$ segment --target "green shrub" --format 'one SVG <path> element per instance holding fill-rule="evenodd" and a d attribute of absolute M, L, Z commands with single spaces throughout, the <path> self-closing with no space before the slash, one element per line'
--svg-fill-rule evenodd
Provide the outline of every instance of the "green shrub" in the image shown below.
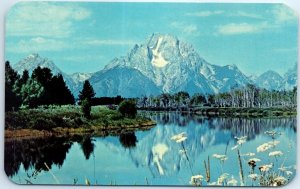
<path fill-rule="evenodd" d="M 124 100 L 126 101 L 122 101 L 119 106 L 118 111 L 125 117 L 131 118 L 135 118 L 136 114 L 137 114 L 137 110 L 135 102 L 128 100 Z"/>
<path fill-rule="evenodd" d="M 84 115 L 86 118 L 90 118 L 91 116 L 91 105 L 88 99 L 84 99 L 81 103 L 81 105 L 82 111 Z"/>
<path fill-rule="evenodd" d="M 32 129 L 43 130 L 50 130 L 56 126 L 54 122 L 50 119 L 40 118 L 38 118 L 35 120 L 30 121 L 31 127 Z"/>

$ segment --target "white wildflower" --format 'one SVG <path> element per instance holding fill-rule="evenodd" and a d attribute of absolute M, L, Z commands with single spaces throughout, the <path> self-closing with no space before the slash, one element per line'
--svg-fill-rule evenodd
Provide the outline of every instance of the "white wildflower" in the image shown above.
<path fill-rule="evenodd" d="M 287 176 L 290 176 L 294 173 L 291 171 L 287 171 L 285 172 Z"/>
<path fill-rule="evenodd" d="M 255 156 L 255 153 L 245 153 L 247 154 L 243 154 L 240 156 Z"/>
<path fill-rule="evenodd" d="M 246 142 L 247 138 L 247 136 L 243 136 L 241 137 L 235 137 L 237 140 L 237 144 L 240 145 L 241 145 Z"/>
<path fill-rule="evenodd" d="M 276 131 L 265 131 L 264 133 L 270 136 L 274 137 L 276 135 Z"/>
<path fill-rule="evenodd" d="M 251 174 L 247 176 L 253 180 L 256 180 L 258 177 L 258 175 L 256 174 Z"/>
<path fill-rule="evenodd" d="M 171 139 L 172 140 L 176 141 L 178 143 L 185 141 L 187 139 L 186 134 L 187 133 L 183 132 L 182 133 L 172 136 Z"/>
<path fill-rule="evenodd" d="M 273 131 L 265 131 L 264 133 L 268 135 L 274 139 L 276 136 L 277 135 L 282 135 L 282 133 L 281 132 Z"/>
<path fill-rule="evenodd" d="M 287 183 L 287 179 L 286 178 L 282 176 L 277 176 L 279 177 L 274 178 L 274 182 L 273 186 L 281 186 Z"/>
<path fill-rule="evenodd" d="M 184 136 L 186 136 L 186 134 L 187 133 L 183 132 L 181 133 L 180 133 L 171 137 L 171 140 L 175 140 L 175 141 L 183 137 Z"/>
<path fill-rule="evenodd" d="M 272 142 L 265 143 L 257 147 L 257 152 L 264 152 L 268 150 L 269 150 L 269 149 L 274 147 L 280 143 L 279 141 L 270 141 Z"/>
<path fill-rule="evenodd" d="M 185 136 L 181 138 L 177 140 L 176 139 L 176 143 L 180 143 L 186 140 L 188 138 Z"/>
<path fill-rule="evenodd" d="M 195 185 L 200 185 L 202 180 L 203 180 L 204 177 L 201 175 L 195 175 L 191 177 L 190 184 Z"/>
<path fill-rule="evenodd" d="M 217 184 L 222 185 L 224 182 L 229 176 L 229 174 L 227 173 L 223 173 L 218 179 Z"/>
<path fill-rule="evenodd" d="M 259 167 L 259 170 L 262 172 L 266 172 L 270 170 L 273 166 L 272 164 L 265 164 L 267 165 L 263 165 Z"/>
<path fill-rule="evenodd" d="M 220 160 L 220 161 L 224 161 L 228 159 L 226 155 L 214 154 L 211 156 L 214 157 Z"/>
<path fill-rule="evenodd" d="M 249 162 L 253 161 L 256 162 L 261 162 L 261 159 L 257 158 L 252 158 L 247 161 Z"/>
<path fill-rule="evenodd" d="M 278 156 L 282 156 L 284 154 L 280 151 L 272 151 L 274 152 L 270 152 L 269 155 L 270 156 L 276 156 L 274 157 Z"/>
<path fill-rule="evenodd" d="M 235 180 L 233 176 L 227 183 L 229 186 L 237 186 L 238 182 L 236 179 Z"/>
<path fill-rule="evenodd" d="M 179 149 L 179 154 L 185 154 L 186 152 L 186 150 L 181 149 L 180 151 Z"/>
<path fill-rule="evenodd" d="M 282 167 L 278 168 L 280 171 L 285 171 L 289 168 L 287 167 Z"/>

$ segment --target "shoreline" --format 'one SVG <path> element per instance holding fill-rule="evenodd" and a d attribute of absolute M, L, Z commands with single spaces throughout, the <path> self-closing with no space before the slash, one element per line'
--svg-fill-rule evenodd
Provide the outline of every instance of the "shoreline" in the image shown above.
<path fill-rule="evenodd" d="M 213 107 L 181 108 L 175 109 L 177 108 L 169 108 L 157 107 L 155 108 L 139 108 L 140 111 L 157 112 L 173 112 L 186 113 L 190 113 L 201 116 L 212 117 L 230 117 L 251 118 L 271 118 L 292 117 L 297 116 L 297 112 L 296 108 L 283 107 L 261 108 L 251 108 L 229 107 Z"/>
<path fill-rule="evenodd" d="M 80 127 L 82 128 L 70 128 L 56 127 L 51 130 L 52 131 L 47 130 L 27 129 L 5 129 L 5 141 L 23 139 L 32 139 L 46 137 L 61 137 L 65 136 L 84 135 L 102 136 L 113 135 L 118 135 L 123 133 L 136 131 L 139 130 L 148 130 L 154 127 L 157 124 L 153 121 L 148 121 L 146 122 L 141 124 L 131 125 L 121 125 L 120 127 L 110 126 L 92 126 L 88 128 Z"/>

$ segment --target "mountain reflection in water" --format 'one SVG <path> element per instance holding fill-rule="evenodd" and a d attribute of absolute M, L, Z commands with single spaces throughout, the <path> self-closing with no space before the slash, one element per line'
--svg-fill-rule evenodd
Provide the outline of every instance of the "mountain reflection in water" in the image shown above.
<path fill-rule="evenodd" d="M 27 176 L 35 170 L 40 170 L 45 173 L 50 170 L 45 166 L 45 162 L 54 174 L 56 174 L 62 184 L 73 184 L 73 179 L 78 178 L 78 184 L 84 184 L 84 177 L 90 178 L 92 183 L 106 185 L 113 181 L 121 185 L 146 184 L 145 179 L 152 185 L 188 185 L 192 173 L 204 173 L 203 160 L 214 153 L 227 154 L 228 158 L 228 164 L 237 164 L 233 159 L 237 155 L 232 153 L 230 149 L 236 143 L 235 136 L 247 136 L 247 142 L 244 146 L 246 152 L 256 152 L 256 147 L 271 139 L 263 133 L 272 129 L 283 133 L 279 137 L 281 142 L 278 148 L 283 149 L 290 145 L 293 149 L 286 160 L 286 164 L 294 165 L 296 161 L 296 118 L 278 118 L 274 119 L 262 118 L 210 118 L 187 114 L 171 112 L 165 113 L 141 112 L 157 122 L 157 126 L 147 131 L 140 131 L 120 134 L 119 136 L 92 136 L 80 136 L 24 140 L 11 140 L 5 142 L 5 170 L 7 174 L 14 182 L 23 183 Z M 182 132 L 186 133 L 187 139 L 184 143 L 185 153 L 180 144 L 170 140 L 171 137 Z M 53 178 L 46 174 L 38 176 L 33 183 L 40 184 L 54 183 Z M 220 173 L 219 163 L 211 159 L 212 179 L 216 179 Z M 223 171 L 236 172 L 237 167 L 230 166 Z M 261 154 L 257 154 L 260 159 L 268 158 Z M 245 163 L 244 167 L 249 166 Z"/>

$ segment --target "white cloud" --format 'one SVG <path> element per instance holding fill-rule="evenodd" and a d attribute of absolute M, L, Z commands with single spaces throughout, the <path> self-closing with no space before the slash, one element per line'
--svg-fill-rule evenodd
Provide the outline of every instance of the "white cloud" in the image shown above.
<path fill-rule="evenodd" d="M 191 13 L 188 13 L 185 15 L 190 16 L 203 17 L 207 17 L 216 15 L 220 15 L 220 14 L 224 13 L 224 11 L 218 10 L 214 11 L 203 11 Z"/>
<path fill-rule="evenodd" d="M 52 39 L 41 37 L 35 37 L 37 38 L 32 38 L 28 40 L 21 40 L 17 43 L 12 44 L 8 43 L 7 45 L 7 49 L 9 52 L 18 53 L 29 53 L 45 51 L 58 51 L 71 47 L 65 42 L 60 40 Z"/>
<path fill-rule="evenodd" d="M 271 12 L 274 16 L 275 18 L 275 22 L 281 22 L 279 23 L 293 21 L 297 20 L 297 15 L 295 11 L 294 11 L 290 8 L 282 4 L 281 5 L 277 5 L 273 8 Z"/>
<path fill-rule="evenodd" d="M 189 25 L 184 28 L 184 32 L 189 33 L 196 32 L 198 29 L 196 25 Z"/>
<path fill-rule="evenodd" d="M 197 33 L 198 29 L 197 25 L 193 24 L 189 24 L 184 22 L 173 22 L 169 25 L 173 28 L 180 30 L 185 33 L 190 34 L 191 34 L 194 33 L 192 34 L 198 33 L 198 31 Z"/>
<path fill-rule="evenodd" d="M 134 45 L 135 43 L 134 41 L 130 40 L 115 40 L 107 39 L 103 40 L 99 39 L 91 39 L 84 42 L 84 43 L 88 45 L 100 46 L 107 45 Z"/>
<path fill-rule="evenodd" d="M 238 11 L 238 12 L 230 14 L 230 16 L 244 17 L 247 18 L 259 19 L 263 19 L 263 17 L 261 15 L 247 12 L 242 11 Z"/>
<path fill-rule="evenodd" d="M 252 33 L 257 33 L 263 31 L 268 28 L 269 28 L 268 24 L 265 22 L 256 24 L 242 23 L 232 23 L 224 25 L 218 26 L 217 29 L 217 33 L 225 35 L 234 35 Z"/>
<path fill-rule="evenodd" d="M 284 27 L 283 24 L 290 23 L 297 21 L 297 16 L 295 12 L 293 10 L 286 6 L 282 4 L 278 5 L 276 5 L 270 10 L 266 10 L 266 14 L 264 17 L 260 15 L 250 13 L 242 11 L 241 11 L 236 12 L 226 16 L 238 16 L 250 18 L 253 18 L 267 20 L 269 21 L 254 23 L 231 23 L 223 25 L 217 27 L 217 34 L 230 35 L 235 35 L 246 34 L 257 33 L 265 31 L 272 29 L 277 29 L 277 30 L 283 27 Z"/>
<path fill-rule="evenodd" d="M 68 49 L 78 49 L 85 48 L 88 46 L 119 46 L 134 45 L 135 43 L 134 41 L 128 40 L 114 40 L 106 39 L 108 40 L 91 39 L 87 39 L 79 38 L 75 40 L 71 41 L 69 40 L 67 41 L 63 39 L 58 38 L 38 37 L 32 37 L 34 38 L 27 39 L 23 39 L 19 41 L 16 43 L 8 42 L 6 46 L 6 48 L 8 52 L 17 53 L 29 53 L 51 51 L 60 51 Z"/>
<path fill-rule="evenodd" d="M 86 9 L 78 6 L 74 4 L 69 4 L 67 3 L 58 5 L 54 3 L 46 2 L 22 2 L 15 5 L 9 12 L 7 16 L 6 26 L 7 31 L 7 35 L 18 36 L 40 36 L 65 37 L 73 32 L 73 23 L 77 21 L 81 21 L 88 18 L 91 13 Z"/>

